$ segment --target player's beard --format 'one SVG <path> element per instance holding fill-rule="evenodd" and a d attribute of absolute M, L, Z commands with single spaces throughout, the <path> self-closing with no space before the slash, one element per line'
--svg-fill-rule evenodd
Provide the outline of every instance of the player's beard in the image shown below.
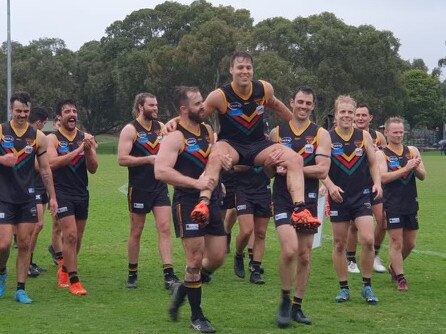
<path fill-rule="evenodd" d="M 206 118 L 204 116 L 201 110 L 200 110 L 196 112 L 189 112 L 189 119 L 197 123 L 198 124 L 202 123 Z"/>

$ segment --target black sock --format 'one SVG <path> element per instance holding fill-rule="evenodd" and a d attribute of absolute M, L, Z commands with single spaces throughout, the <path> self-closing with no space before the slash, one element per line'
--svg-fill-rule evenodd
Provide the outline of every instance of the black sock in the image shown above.
<path fill-rule="evenodd" d="M 375 256 L 379 256 L 378 255 L 380 249 L 380 245 L 374 245 L 375 252 Z"/>
<path fill-rule="evenodd" d="M 33 263 L 33 253 L 31 253 L 30 260 L 30 265 L 34 264 Z"/>
<path fill-rule="evenodd" d="M 61 252 L 56 252 L 55 255 L 56 260 L 60 260 L 63 259 L 63 253 Z"/>
<path fill-rule="evenodd" d="M 285 290 L 283 289 L 281 290 L 282 294 L 282 298 L 284 299 L 288 298 L 289 300 L 290 296 L 290 290 Z"/>
<path fill-rule="evenodd" d="M 17 290 L 25 290 L 25 283 L 23 282 L 17 282 Z"/>
<path fill-rule="evenodd" d="M 301 309 L 302 302 L 302 298 L 300 298 L 296 296 L 293 298 L 292 307 L 292 308 L 296 310 Z"/>
<path fill-rule="evenodd" d="M 260 272 L 261 262 L 257 261 L 252 261 L 252 268 L 254 272 Z"/>
<path fill-rule="evenodd" d="M 397 278 L 397 282 L 399 282 L 405 279 L 404 274 L 399 274 L 395 277 Z"/>
<path fill-rule="evenodd" d="M 188 298 L 189 303 L 191 308 L 191 310 L 192 316 L 191 314 L 192 321 L 196 320 L 198 318 L 203 317 L 203 315 L 201 307 L 202 289 L 201 285 L 201 281 L 192 282 L 188 281 L 185 281 L 184 284 Z"/>
<path fill-rule="evenodd" d="M 169 276 L 175 275 L 174 274 L 173 266 L 170 264 L 163 264 L 163 271 L 164 277 Z"/>
<path fill-rule="evenodd" d="M 351 261 L 355 263 L 356 263 L 356 251 L 347 251 L 346 253 L 347 261 Z"/>
<path fill-rule="evenodd" d="M 340 288 L 343 289 L 349 289 L 348 282 L 349 281 L 339 281 Z"/>
<path fill-rule="evenodd" d="M 69 275 L 70 284 L 74 284 L 80 281 L 79 280 L 79 279 L 77 275 L 77 271 L 72 271 L 74 272 L 70 272 Z"/>
<path fill-rule="evenodd" d="M 2 275 L 6 273 L 6 267 L 2 268 L 0 268 L 0 275 Z"/>
<path fill-rule="evenodd" d="M 363 285 L 366 286 L 371 286 L 371 278 L 368 278 L 364 277 L 362 278 L 363 282 Z"/>
<path fill-rule="evenodd" d="M 130 276 L 134 277 L 137 277 L 138 267 L 138 263 L 129 263 L 128 266 L 129 274 L 129 278 Z"/>
<path fill-rule="evenodd" d="M 295 202 L 294 205 L 293 211 L 296 212 L 300 212 L 304 210 L 305 210 L 306 206 L 305 208 L 305 202 Z"/>

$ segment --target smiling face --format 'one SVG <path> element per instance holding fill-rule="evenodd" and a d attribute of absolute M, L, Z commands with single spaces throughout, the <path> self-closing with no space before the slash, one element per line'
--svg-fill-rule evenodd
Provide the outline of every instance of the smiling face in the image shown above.
<path fill-rule="evenodd" d="M 314 97 L 312 94 L 306 93 L 300 90 L 290 102 L 290 105 L 292 109 L 295 119 L 302 121 L 309 120 L 310 116 L 313 111 L 315 107 L 314 101 Z"/>
<path fill-rule="evenodd" d="M 158 105 L 157 100 L 156 98 L 146 97 L 143 105 L 139 105 L 138 109 L 143 118 L 148 121 L 152 120 L 156 120 L 158 117 Z"/>
<path fill-rule="evenodd" d="M 355 112 L 355 106 L 351 103 L 347 101 L 343 102 L 341 102 L 337 105 L 335 113 L 335 116 L 337 127 L 344 129 L 347 129 L 353 127 L 353 123 Z"/>
<path fill-rule="evenodd" d="M 25 103 L 18 101 L 20 100 L 16 100 L 11 104 L 10 108 L 12 117 L 12 119 L 17 125 L 22 126 L 26 125 L 27 123 L 30 112 L 31 107 L 30 103 Z"/>
<path fill-rule="evenodd" d="M 61 127 L 68 131 L 72 131 L 76 128 L 78 117 L 78 112 L 76 106 L 68 104 L 62 106 L 60 118 Z"/>
<path fill-rule="evenodd" d="M 232 76 L 232 80 L 235 85 L 242 88 L 246 87 L 250 85 L 253 78 L 253 66 L 252 62 L 249 58 L 245 57 L 236 57 L 233 62 L 232 66 L 230 68 L 230 72 Z"/>
<path fill-rule="evenodd" d="M 187 106 L 184 107 L 188 109 L 188 118 L 198 124 L 202 122 L 206 119 L 204 106 L 203 102 L 203 98 L 200 92 L 193 92 L 191 91 L 187 93 L 188 101 Z"/>

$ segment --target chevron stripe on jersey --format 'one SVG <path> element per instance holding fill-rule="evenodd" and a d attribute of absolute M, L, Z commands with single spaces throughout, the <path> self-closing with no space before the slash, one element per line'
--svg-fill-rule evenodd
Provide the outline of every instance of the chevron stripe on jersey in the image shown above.
<path fill-rule="evenodd" d="M 366 152 L 363 131 L 355 128 L 350 138 L 344 138 L 336 132 L 336 128 L 330 132 L 332 141 L 332 147 L 331 154 L 332 162 L 341 170 L 348 175 L 354 174 L 364 161 L 366 158 Z"/>
<path fill-rule="evenodd" d="M 253 81 L 251 87 L 250 93 L 245 97 L 241 97 L 236 93 L 231 84 L 227 84 L 219 88 L 226 100 L 226 109 L 224 113 L 219 114 L 220 128 L 219 138 L 245 142 L 246 140 L 255 141 L 260 139 L 264 140 L 264 125 L 263 120 L 265 97 L 264 87 L 262 81 Z"/>
<path fill-rule="evenodd" d="M 203 173 L 210 153 L 210 137 L 207 128 L 202 124 L 200 124 L 200 128 L 198 134 L 186 128 L 179 122 L 177 130 L 183 133 L 184 142 L 183 149 L 179 154 L 174 168 L 182 174 L 194 178 L 198 178 Z"/>
<path fill-rule="evenodd" d="M 23 134 L 19 135 L 12 125 L 11 123 L 5 124 L 1 140 L 0 151 L 0 155 L 4 155 L 10 153 L 14 154 L 17 158 L 17 161 L 13 169 L 18 170 L 31 160 L 34 160 L 37 148 L 36 135 L 35 131 L 28 125 L 26 129 Z M 12 131 L 10 135 L 8 131 Z"/>
<path fill-rule="evenodd" d="M 300 155 L 301 155 L 304 161 L 304 165 L 314 164 L 315 155 L 318 147 L 318 132 L 319 126 L 311 122 L 309 122 L 307 126 L 303 130 L 299 131 L 293 125 L 292 120 L 286 124 L 279 126 L 278 131 L 278 142 L 292 149 Z"/>
<path fill-rule="evenodd" d="M 133 140 L 133 148 L 139 151 L 143 155 L 147 156 L 151 155 L 155 155 L 158 153 L 161 139 L 161 127 L 158 121 L 152 121 L 149 129 L 145 127 L 136 120 L 132 122 L 132 123 L 136 130 L 135 136 Z"/>
<path fill-rule="evenodd" d="M 389 173 L 390 172 L 396 171 L 402 168 L 404 168 L 407 163 L 412 157 L 411 153 L 408 147 L 404 145 L 402 152 L 400 153 L 395 152 L 388 147 L 384 148 L 383 150 L 386 160 Z M 409 184 L 415 177 L 414 171 L 410 171 L 403 174 L 398 180 L 400 182 L 404 185 Z"/>

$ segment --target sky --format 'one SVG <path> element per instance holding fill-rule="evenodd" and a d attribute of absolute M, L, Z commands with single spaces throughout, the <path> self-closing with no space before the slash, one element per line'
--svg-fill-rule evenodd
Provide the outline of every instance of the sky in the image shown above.
<path fill-rule="evenodd" d="M 317 14 L 325 11 L 333 13 L 347 24 L 357 26 L 363 24 L 372 25 L 379 30 L 389 30 L 400 40 L 400 56 L 406 60 L 422 58 L 431 71 L 440 58 L 446 57 L 446 18 L 446 1 L 436 0 L 304 0 L 207 0 L 215 6 L 222 5 L 230 5 L 237 9 L 248 9 L 256 24 L 267 18 L 280 16 L 290 19 Z M 165 1 L 143 0 L 11 0 L 11 39 L 25 45 L 34 40 L 45 37 L 50 38 L 56 37 L 63 39 L 69 49 L 76 51 L 86 42 L 99 39 L 105 35 L 105 29 L 116 20 L 122 20 L 133 11 L 143 8 L 152 8 Z M 0 0 L 0 42 L 7 41 L 7 0 Z M 190 5 L 191 1 L 177 0 L 181 3 Z"/>

